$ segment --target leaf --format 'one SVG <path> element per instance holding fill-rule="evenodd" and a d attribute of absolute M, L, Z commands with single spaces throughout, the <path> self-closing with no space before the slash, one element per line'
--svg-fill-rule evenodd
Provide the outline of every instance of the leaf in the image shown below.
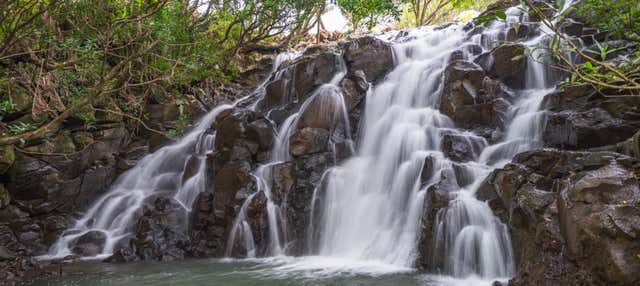
<path fill-rule="evenodd" d="M 506 11 L 498 10 L 500 11 L 496 11 L 495 14 L 496 18 L 503 19 L 501 20 L 506 20 L 507 16 L 505 12 Z"/>

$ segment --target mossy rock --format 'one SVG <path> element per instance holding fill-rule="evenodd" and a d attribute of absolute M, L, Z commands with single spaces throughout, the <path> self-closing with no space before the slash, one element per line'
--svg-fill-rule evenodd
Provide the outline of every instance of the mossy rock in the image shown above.
<path fill-rule="evenodd" d="M 640 158 L 640 131 L 637 131 L 627 142 L 626 140 L 627 147 L 627 151 L 630 155 L 635 157 L 636 158 Z"/>
<path fill-rule="evenodd" d="M 8 99 L 12 104 L 12 108 L 8 111 L 9 113 L 16 112 L 22 112 L 31 109 L 32 105 L 32 96 L 26 91 L 23 88 L 17 87 L 13 89 L 8 93 Z"/>
<path fill-rule="evenodd" d="M 76 151 L 76 147 L 73 140 L 72 139 L 69 131 L 65 131 L 61 133 L 54 139 L 54 145 L 55 153 L 61 153 L 63 154 L 72 153 Z"/>
<path fill-rule="evenodd" d="M 0 183 L 0 209 L 4 208 L 9 205 L 10 201 L 10 195 L 8 191 L 4 186 L 4 185 Z"/>
<path fill-rule="evenodd" d="M 122 111 L 113 98 L 108 97 L 101 101 L 100 103 L 96 104 L 96 108 L 114 111 L 113 112 L 95 111 L 95 120 L 99 122 L 119 122 L 123 121 L 123 116 L 115 113 L 114 112 L 118 112 L 122 113 Z"/>
<path fill-rule="evenodd" d="M 11 166 L 14 163 L 15 159 L 15 153 L 13 145 L 6 145 L 1 147 L 0 148 L 0 174 L 4 174 Z"/>
<path fill-rule="evenodd" d="M 104 129 L 100 130 L 93 133 L 95 139 L 106 140 L 112 141 L 113 140 L 119 140 L 123 138 L 126 134 L 126 130 L 125 130 L 124 126 L 113 127 L 115 128 Z"/>
<path fill-rule="evenodd" d="M 25 151 L 30 152 L 44 154 L 68 154 L 76 152 L 76 147 L 70 135 L 70 131 L 65 131 L 52 138 L 45 139 L 42 143 L 24 148 Z"/>
<path fill-rule="evenodd" d="M 75 145 L 79 148 L 84 148 L 88 146 L 94 142 L 93 134 L 89 132 L 79 131 L 80 132 L 75 132 L 71 134 L 71 137 Z"/>

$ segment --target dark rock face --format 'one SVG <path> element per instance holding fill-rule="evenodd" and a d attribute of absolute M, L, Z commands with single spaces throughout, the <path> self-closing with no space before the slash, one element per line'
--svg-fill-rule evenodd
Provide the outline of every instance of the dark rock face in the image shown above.
<path fill-rule="evenodd" d="M 488 73 L 492 78 L 500 80 L 509 87 L 514 88 L 522 88 L 524 84 L 524 80 L 527 60 L 526 49 L 522 44 L 512 44 L 510 43 L 499 46 L 490 52 L 490 57 L 485 61 L 480 63 L 488 72 Z"/>
<path fill-rule="evenodd" d="M 486 144 L 484 141 L 484 139 L 451 134 L 443 135 L 442 143 L 442 147 L 443 151 L 448 158 L 454 161 L 459 162 L 464 162 L 473 160 L 477 159 L 482 149 Z"/>
<path fill-rule="evenodd" d="M 567 285 L 577 281 L 594 285 L 634 285 L 640 281 L 639 269 L 640 263 L 635 256 L 640 248 L 640 240 L 636 238 L 640 225 L 640 190 L 636 176 L 639 164 L 636 160 L 617 153 L 605 152 L 541 151 L 523 152 L 502 169 L 494 171 L 479 190 L 478 197 L 487 201 L 497 215 L 509 225 L 518 266 L 518 274 L 509 285 L 539 285 L 551 283 L 555 285 Z"/>
<path fill-rule="evenodd" d="M 103 232 L 99 231 L 90 231 L 85 234 L 81 236 L 75 241 L 74 246 L 72 250 L 73 253 L 82 256 L 94 256 L 102 252 L 104 245 L 106 242 L 106 236 Z"/>
<path fill-rule="evenodd" d="M 153 196 L 148 198 L 142 210 L 142 215 L 138 220 L 134 230 L 134 234 L 132 238 L 128 239 L 126 238 L 120 241 L 113 256 L 107 260 L 114 262 L 127 262 L 141 260 L 171 261 L 184 258 L 186 253 L 189 249 L 190 243 L 190 239 L 185 228 L 187 219 L 186 212 L 179 203 L 169 196 L 163 195 Z"/>
<path fill-rule="evenodd" d="M 326 150 L 327 145 L 329 138 L 329 133 L 326 129 L 312 128 L 308 127 L 296 131 L 291 137 L 290 146 L 290 153 L 294 156 L 298 156 L 316 153 Z"/>
<path fill-rule="evenodd" d="M 339 55 L 333 52 L 327 51 L 317 54 L 304 56 L 285 68 L 281 73 L 281 78 L 273 79 L 265 88 L 265 96 L 259 106 L 261 110 L 265 111 L 280 106 L 285 106 L 289 104 L 300 103 L 304 101 L 315 89 L 323 84 L 330 82 L 336 72 L 341 60 Z"/>
<path fill-rule="evenodd" d="M 383 41 L 372 36 L 365 36 L 349 42 L 345 48 L 345 59 L 350 70 L 355 71 L 361 70 L 368 81 L 374 81 L 379 79 L 387 73 L 394 65 L 393 53 L 391 45 Z"/>
<path fill-rule="evenodd" d="M 549 111 L 547 123 L 543 135 L 543 139 L 548 146 L 569 149 L 584 149 L 605 146 L 615 144 L 625 140 L 633 135 L 640 127 L 640 97 L 603 97 L 590 87 L 582 85 L 583 86 L 568 86 L 545 97 L 545 104 Z"/>
<path fill-rule="evenodd" d="M 470 129 L 480 127 L 500 127 L 503 123 L 504 115 L 509 105 L 505 98 L 508 94 L 504 87 L 498 82 L 486 77 L 483 69 L 478 65 L 470 62 L 457 60 L 449 64 L 445 71 L 445 85 L 440 105 L 440 110 L 449 117 L 460 127 Z"/>

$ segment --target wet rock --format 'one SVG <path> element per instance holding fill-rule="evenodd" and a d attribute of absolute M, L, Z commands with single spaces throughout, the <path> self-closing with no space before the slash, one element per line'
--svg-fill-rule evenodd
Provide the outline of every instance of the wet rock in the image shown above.
<path fill-rule="evenodd" d="M 504 44 L 491 51 L 491 64 L 489 65 L 488 72 L 491 77 L 499 80 L 509 87 L 514 88 L 522 88 L 524 85 L 524 80 L 527 61 L 526 49 L 527 48 L 520 44 Z"/>
<path fill-rule="evenodd" d="M 256 256 L 257 255 L 263 256 L 268 254 L 267 251 L 269 247 L 269 226 L 267 208 L 267 199 L 263 191 L 259 191 L 253 198 L 247 210 L 247 222 L 249 223 L 257 250 Z"/>
<path fill-rule="evenodd" d="M 274 165 L 273 164 L 271 171 L 272 180 L 271 185 L 271 189 L 274 201 L 277 205 L 281 205 L 284 199 L 294 188 L 296 184 L 296 164 L 293 162 L 286 162 Z"/>
<path fill-rule="evenodd" d="M 106 234 L 101 231 L 89 231 L 78 238 L 73 244 L 72 253 L 82 256 L 94 256 L 101 253 L 104 247 L 107 238 Z"/>
<path fill-rule="evenodd" d="M 316 153 L 326 150 L 329 137 L 329 132 L 324 129 L 313 128 L 307 127 L 308 128 L 303 128 L 297 131 L 291 135 L 290 148 L 290 153 L 294 156 L 298 156 Z"/>
<path fill-rule="evenodd" d="M 135 236 L 132 240 L 136 250 L 136 254 L 143 260 L 171 261 L 184 258 L 187 245 L 189 245 L 189 238 L 184 228 L 186 225 L 186 212 L 179 203 L 170 197 L 160 195 L 148 198 L 147 202 L 143 208 L 142 215 L 138 220 L 135 229 Z"/>
<path fill-rule="evenodd" d="M 574 20 L 570 18 L 566 18 L 560 25 L 559 30 L 560 28 L 560 31 L 570 36 L 576 37 L 582 35 L 584 24 L 580 22 Z"/>
<path fill-rule="evenodd" d="M 475 160 L 480 153 L 482 149 L 486 144 L 483 139 L 477 138 L 470 135 L 464 135 L 448 134 L 443 136 L 442 141 L 442 149 L 444 154 L 450 159 L 457 162 L 464 162 L 468 161 Z"/>
<path fill-rule="evenodd" d="M 391 45 L 373 36 L 366 36 L 348 42 L 345 48 L 345 59 L 350 70 L 353 71 L 362 70 L 366 77 L 367 81 L 374 81 L 379 79 L 387 73 L 394 66 L 393 53 Z"/>
<path fill-rule="evenodd" d="M 549 147 L 561 147 L 569 149 L 581 149 L 607 146 L 619 143 L 632 136 L 640 127 L 640 98 L 631 96 L 613 97 L 605 97 L 598 93 L 591 87 L 587 85 L 568 85 L 546 96 L 544 100 L 545 107 L 549 110 L 547 123 L 542 138 Z"/>
<path fill-rule="evenodd" d="M 326 52 L 316 56 L 305 58 L 296 63 L 293 78 L 294 76 L 293 85 L 295 87 L 293 96 L 300 102 L 303 102 L 310 94 L 314 90 L 321 85 L 330 82 L 334 75 L 338 70 L 340 60 L 338 55 L 332 52 Z"/>
<path fill-rule="evenodd" d="M 567 246 L 568 256 L 579 261 L 588 263 L 589 268 L 597 274 L 603 280 L 613 284 L 630 285 L 640 282 L 640 261 L 637 256 L 640 249 L 640 188 L 634 172 L 627 167 L 615 161 L 598 169 L 585 172 L 579 176 L 570 176 L 558 185 L 559 196 L 558 205 L 560 229 Z"/>
<path fill-rule="evenodd" d="M 356 71 L 354 74 L 342 80 L 340 84 L 340 87 L 344 96 L 347 110 L 350 111 L 354 110 L 363 100 L 366 94 L 369 85 L 365 77 L 364 73 L 360 71 Z"/>
<path fill-rule="evenodd" d="M 572 284 L 599 285 L 632 285 L 640 281 L 637 271 L 640 263 L 634 255 L 640 247 L 640 240 L 636 239 L 640 225 L 640 190 L 636 176 L 639 165 L 636 160 L 617 153 L 607 152 L 577 152 L 545 150 L 527 152 L 517 155 L 511 163 L 489 175 L 477 193 L 478 198 L 486 201 L 500 219 L 509 225 L 518 272 L 509 285 L 541 285 L 550 281 L 558 285 Z"/>
<path fill-rule="evenodd" d="M 631 122 L 616 118 L 603 109 L 599 108 L 595 108 L 582 112 L 570 111 L 565 111 L 552 114 L 548 116 L 546 127 L 543 133 L 543 139 L 549 146 L 560 147 L 568 149 L 583 149 L 613 144 L 625 140 L 634 134 L 638 127 L 638 122 Z"/>
<path fill-rule="evenodd" d="M 342 95 L 339 89 L 333 88 L 321 88 L 309 103 L 299 116 L 296 128 L 299 129 L 309 128 L 329 130 L 333 130 L 337 123 L 341 115 L 342 105 Z"/>
<path fill-rule="evenodd" d="M 445 177 L 441 181 L 429 187 L 426 192 L 422 218 L 420 228 L 420 236 L 418 244 L 418 256 L 416 260 L 416 267 L 420 270 L 430 272 L 440 272 L 444 270 L 446 251 L 443 247 L 439 247 L 437 235 L 438 225 L 442 211 L 446 209 L 453 197 L 451 195 L 452 185 L 448 184 Z"/>
<path fill-rule="evenodd" d="M 459 127 L 466 128 L 475 128 L 484 126 L 493 127 L 498 127 L 502 125 L 504 115 L 509 105 L 505 98 L 508 94 L 504 87 L 500 83 L 486 77 L 481 67 L 474 63 L 463 61 L 454 61 L 449 65 L 445 71 L 445 85 L 443 94 L 440 105 L 440 109 L 442 113 L 450 117 Z"/>
<path fill-rule="evenodd" d="M 274 131 L 273 127 L 269 121 L 265 119 L 260 119 L 250 123 L 247 128 L 247 137 L 251 140 L 258 143 L 261 150 L 270 150 L 274 139 Z"/>

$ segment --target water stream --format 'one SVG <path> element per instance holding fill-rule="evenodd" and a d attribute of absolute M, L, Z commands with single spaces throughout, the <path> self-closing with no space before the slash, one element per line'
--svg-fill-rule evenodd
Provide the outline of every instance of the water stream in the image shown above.
<path fill-rule="evenodd" d="M 308 231 L 308 256 L 295 258 L 287 256 L 288 234 L 283 208 L 287 200 L 276 201 L 271 191 L 271 174 L 273 166 L 291 160 L 289 140 L 310 105 L 319 102 L 341 127 L 348 140 L 351 133 L 344 98 L 338 86 L 347 71 L 342 61 L 333 79 L 313 92 L 279 127 L 271 152 L 271 158 L 252 173 L 258 190 L 247 197 L 239 209 L 228 238 L 226 255 L 251 258 L 245 261 L 264 263 L 270 267 L 259 268 L 259 273 L 279 277 L 294 275 L 326 276 L 339 275 L 377 275 L 393 273 L 413 273 L 417 258 L 425 196 L 436 187 L 446 191 L 451 199 L 448 206 L 438 210 L 433 233 L 435 243 L 430 246 L 434 275 L 421 276 L 419 280 L 437 284 L 487 284 L 514 276 L 516 270 L 507 227 L 496 218 L 487 204 L 476 199 L 475 194 L 480 184 L 491 171 L 504 165 L 518 153 L 540 147 L 545 118 L 541 105 L 544 96 L 552 91 L 557 81 L 545 65 L 537 59 L 541 52 L 534 49 L 532 57 L 528 57 L 524 88 L 512 91 L 513 97 L 505 114 L 502 136 L 492 142 L 469 131 L 458 128 L 450 118 L 438 111 L 444 88 L 444 73 L 453 52 L 461 50 L 464 60 L 473 61 L 477 56 L 468 49 L 473 44 L 480 46 L 484 52 L 492 51 L 515 23 L 528 21 L 526 14 L 514 7 L 507 10 L 507 21 L 493 23 L 480 34 L 469 36 L 460 23 L 443 28 L 425 27 L 414 31 L 393 45 L 395 68 L 369 91 L 359 132 L 360 136 L 354 156 L 325 173 L 311 200 L 311 219 Z M 90 230 L 104 231 L 108 239 L 100 257 L 109 255 L 118 241 L 130 234 L 134 215 L 147 198 L 156 192 L 172 192 L 188 213 L 197 194 L 205 189 L 206 155 L 214 149 L 215 133 L 208 130 L 218 114 L 236 104 L 220 106 L 211 111 L 186 135 L 176 142 L 144 158 L 136 167 L 122 175 L 107 194 L 97 201 L 73 227 L 65 232 L 52 248 L 48 257 L 59 257 L 71 254 L 71 243 Z M 266 197 L 269 232 L 267 250 L 259 251 L 246 216 L 250 203 L 261 193 Z M 453 135 L 474 146 L 473 160 L 455 163 L 443 153 L 443 135 Z M 530 49 L 548 39 L 544 28 L 537 28 L 539 33 L 522 43 Z M 279 57 L 276 61 L 271 79 L 279 79 L 285 72 L 277 67 L 285 60 L 297 56 L 288 54 Z M 190 160 L 197 160 L 198 173 L 183 181 L 184 171 Z M 238 245 L 245 251 L 239 255 L 234 250 Z M 411 282 L 397 285 L 413 285 L 415 278 L 410 278 Z M 265 93 L 263 84 L 256 94 Z"/>

